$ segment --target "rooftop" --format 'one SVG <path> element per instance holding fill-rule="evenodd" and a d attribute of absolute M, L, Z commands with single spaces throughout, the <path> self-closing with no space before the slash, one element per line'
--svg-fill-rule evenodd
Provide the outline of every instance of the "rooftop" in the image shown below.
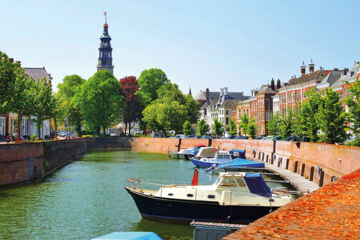
<path fill-rule="evenodd" d="M 52 78 L 50 74 L 48 74 L 45 68 L 46 67 L 41 67 L 43 68 L 24 68 L 25 74 L 29 77 L 33 79 L 34 81 L 38 79 L 41 79 L 45 77 L 47 80 L 51 80 Z"/>

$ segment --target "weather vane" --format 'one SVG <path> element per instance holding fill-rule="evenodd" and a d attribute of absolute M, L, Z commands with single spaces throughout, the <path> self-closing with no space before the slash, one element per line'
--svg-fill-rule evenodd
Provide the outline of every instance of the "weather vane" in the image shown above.
<path fill-rule="evenodd" d="M 105 23 L 107 23 L 107 12 L 104 12 L 105 19 Z"/>

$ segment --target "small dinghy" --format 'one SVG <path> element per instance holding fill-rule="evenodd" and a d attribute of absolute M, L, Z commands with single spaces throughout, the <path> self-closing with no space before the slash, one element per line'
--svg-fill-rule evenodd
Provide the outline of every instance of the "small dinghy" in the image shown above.
<path fill-rule="evenodd" d="M 171 158 L 183 159 L 187 159 L 188 160 L 192 157 L 193 157 L 198 153 L 201 148 L 205 147 L 205 145 L 197 145 L 187 149 L 181 149 L 180 151 L 176 152 L 170 152 L 168 153 Z"/>

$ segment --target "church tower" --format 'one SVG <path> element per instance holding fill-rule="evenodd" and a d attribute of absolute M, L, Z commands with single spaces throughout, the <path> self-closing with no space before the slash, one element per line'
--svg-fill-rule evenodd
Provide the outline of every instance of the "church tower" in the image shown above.
<path fill-rule="evenodd" d="M 112 74 L 114 66 L 112 64 L 112 48 L 110 43 L 111 39 L 110 34 L 109 36 L 108 30 L 107 17 L 106 12 L 104 12 L 105 18 L 105 22 L 102 36 L 100 37 L 101 43 L 99 49 L 99 55 L 97 69 L 98 71 L 108 69 Z"/>

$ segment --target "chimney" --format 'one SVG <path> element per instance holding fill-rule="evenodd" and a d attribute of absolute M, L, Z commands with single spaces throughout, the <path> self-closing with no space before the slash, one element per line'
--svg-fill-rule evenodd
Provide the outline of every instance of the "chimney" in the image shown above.
<path fill-rule="evenodd" d="M 272 78 L 271 83 L 271 88 L 274 92 L 275 90 L 275 85 L 274 78 Z"/>
<path fill-rule="evenodd" d="M 206 88 L 206 101 L 209 105 L 210 103 L 209 92 L 209 88 Z"/>
<path fill-rule="evenodd" d="M 348 69 L 349 68 L 344 68 L 343 71 L 343 75 L 347 75 Z"/>
<path fill-rule="evenodd" d="M 313 73 L 314 72 L 314 68 L 315 64 L 313 63 L 312 58 L 309 65 L 308 64 L 309 68 L 309 73 Z"/>
<path fill-rule="evenodd" d="M 224 96 L 228 96 L 228 87 L 224 87 Z"/>
<path fill-rule="evenodd" d="M 277 91 L 275 92 L 279 91 L 280 87 L 281 89 L 281 83 L 279 78 L 277 81 L 276 87 Z"/>
<path fill-rule="evenodd" d="M 301 66 L 300 69 L 300 76 L 301 76 L 305 75 L 306 71 L 306 66 L 304 65 L 304 61 L 303 61 Z"/>
<path fill-rule="evenodd" d="M 338 68 L 334 68 L 333 72 L 334 71 L 339 71 L 339 69 Z"/>
<path fill-rule="evenodd" d="M 224 94 L 224 88 L 220 88 L 220 96 L 221 98 Z"/>

